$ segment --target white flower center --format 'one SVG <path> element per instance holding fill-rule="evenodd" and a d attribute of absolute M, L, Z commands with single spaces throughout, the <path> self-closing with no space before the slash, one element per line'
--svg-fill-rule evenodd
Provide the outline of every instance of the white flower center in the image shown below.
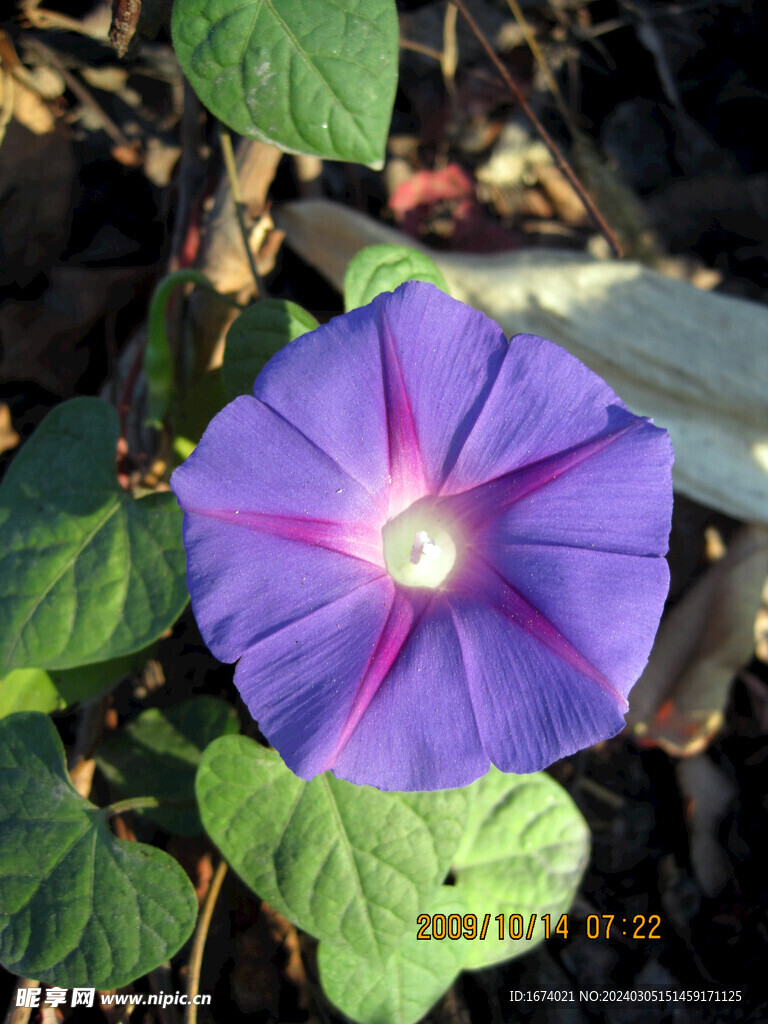
<path fill-rule="evenodd" d="M 405 586 L 435 589 L 443 583 L 452 569 L 456 560 L 455 528 L 449 529 L 450 525 L 435 506 L 421 499 L 386 524 L 382 530 L 384 559 L 389 574 L 397 582 Z"/>

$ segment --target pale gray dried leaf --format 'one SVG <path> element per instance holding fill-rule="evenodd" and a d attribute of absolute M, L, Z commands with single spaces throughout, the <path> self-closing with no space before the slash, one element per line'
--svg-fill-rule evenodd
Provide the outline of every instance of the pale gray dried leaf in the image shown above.
<path fill-rule="evenodd" d="M 768 523 L 768 344 L 768 309 L 751 302 L 697 290 L 684 282 L 671 280 L 634 262 L 600 261 L 583 254 L 541 249 L 488 255 L 429 252 L 446 277 L 452 295 L 480 309 L 500 324 L 507 334 L 532 333 L 547 337 L 569 350 L 607 380 L 634 412 L 649 416 L 670 432 L 676 453 L 674 476 L 676 489 L 695 500 L 740 519 Z M 306 200 L 281 208 L 278 224 L 286 230 L 290 246 L 341 289 L 347 263 L 363 246 L 386 243 L 420 247 L 400 233 L 345 207 L 322 200 Z"/>

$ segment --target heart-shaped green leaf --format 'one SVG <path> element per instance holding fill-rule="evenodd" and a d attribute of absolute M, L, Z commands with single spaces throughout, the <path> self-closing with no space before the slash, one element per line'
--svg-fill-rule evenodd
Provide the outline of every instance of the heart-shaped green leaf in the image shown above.
<path fill-rule="evenodd" d="M 424 941 L 417 938 L 418 927 L 415 918 L 410 929 L 398 945 L 386 957 L 360 956 L 325 942 L 321 943 L 318 950 L 318 965 L 322 986 L 329 999 L 347 1016 L 360 1024 L 412 1024 L 421 1019 L 449 987 L 463 966 L 463 950 L 458 943 L 449 939 Z M 468 912 L 463 900 L 453 888 L 444 885 L 428 906 L 432 914 L 441 914 L 455 926 Z"/>
<path fill-rule="evenodd" d="M 265 299 L 245 309 L 234 321 L 228 330 L 222 367 L 222 376 L 225 392 L 230 400 L 240 395 L 252 394 L 255 378 L 270 358 L 288 343 L 319 326 L 314 317 L 296 303 L 275 299 Z"/>
<path fill-rule="evenodd" d="M 469 810 L 465 834 L 452 861 L 457 891 L 481 922 L 488 913 L 490 921 L 485 940 L 460 940 L 465 949 L 464 967 L 479 967 L 525 953 L 544 938 L 542 915 L 550 914 L 550 934 L 554 935 L 559 916 L 568 910 L 589 855 L 589 829 L 567 792 L 545 773 L 519 776 L 501 773 L 493 767 L 488 775 L 468 787 Z M 505 914 L 505 937 L 509 934 L 509 914 L 519 914 L 523 919 L 523 938 L 498 940 L 497 914 Z M 533 914 L 536 918 L 531 939 L 525 938 Z"/>
<path fill-rule="evenodd" d="M 219 736 L 238 731 L 237 716 L 233 708 L 223 700 L 204 694 L 162 711 L 155 708 L 148 709 L 106 739 L 97 751 L 97 761 L 100 768 L 122 796 L 127 798 L 148 795 L 157 797 L 162 806 L 140 811 L 167 831 L 191 836 L 202 831 L 194 789 L 195 776 L 203 751 L 211 741 Z"/>
<path fill-rule="evenodd" d="M 392 291 L 404 282 L 413 280 L 429 282 L 449 294 L 449 289 L 441 271 L 429 257 L 420 251 L 399 245 L 383 244 L 363 248 L 350 261 L 344 277 L 344 298 L 346 311 L 369 304 L 379 293 Z"/>
<path fill-rule="evenodd" d="M 437 851 L 434 840 L 440 836 L 444 844 L 459 836 L 466 807 L 462 790 L 435 794 L 433 805 L 425 793 L 421 802 L 321 775 L 307 783 L 291 774 L 274 751 L 266 750 L 247 738 L 229 736 L 214 741 L 206 750 L 197 777 L 197 794 L 204 827 L 230 863 L 253 890 L 308 933 L 355 951 L 355 955 L 384 955 L 413 927 L 417 914 L 440 883 L 453 847 Z"/>
<path fill-rule="evenodd" d="M 197 903 L 192 885 L 178 863 L 157 848 L 115 839 L 102 812 L 76 793 L 67 776 L 62 745 L 50 718 L 40 713 L 23 713 L 0 721 L 0 961 L 9 971 L 65 987 L 84 986 L 105 989 L 123 986 L 170 958 L 189 937 L 195 922 Z"/>
<path fill-rule="evenodd" d="M 175 0 L 172 21 L 173 42 L 180 64 L 204 104 L 222 121 L 241 134 L 273 143 L 287 151 L 381 166 L 397 81 L 398 25 L 394 0 Z"/>
<path fill-rule="evenodd" d="M 118 485 L 115 468 L 119 423 L 115 409 L 96 398 L 78 398 L 58 406 L 49 414 L 10 466 L 0 489 L 0 526 L 3 542 L 0 558 L 0 673 L 15 668 L 65 669 L 116 658 L 147 646 L 175 621 L 186 603 L 185 560 L 181 536 L 181 514 L 171 493 L 158 493 L 135 500 Z"/>

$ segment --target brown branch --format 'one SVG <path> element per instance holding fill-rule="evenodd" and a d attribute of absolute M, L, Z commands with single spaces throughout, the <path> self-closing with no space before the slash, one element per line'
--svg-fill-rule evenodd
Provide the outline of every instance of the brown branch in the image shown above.
<path fill-rule="evenodd" d="M 464 0 L 450 0 L 459 10 L 515 98 L 533 125 L 552 156 L 556 164 L 572 186 L 590 217 L 617 257 L 623 256 L 622 249 L 614 233 L 608 225 L 594 201 L 584 188 L 579 179 L 555 142 L 538 119 L 520 88 L 513 78 L 468 10 Z"/>

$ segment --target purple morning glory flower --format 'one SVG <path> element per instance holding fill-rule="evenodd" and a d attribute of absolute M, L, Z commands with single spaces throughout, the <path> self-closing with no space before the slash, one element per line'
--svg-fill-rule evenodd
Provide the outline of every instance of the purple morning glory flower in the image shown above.
<path fill-rule="evenodd" d="M 307 779 L 329 768 L 341 778 L 390 790 L 428 790 L 466 785 L 495 765 L 505 771 L 528 773 L 622 729 L 628 692 L 646 663 L 668 589 L 667 548 L 671 510 L 671 446 L 666 432 L 632 414 L 600 378 L 552 342 L 524 334 L 507 342 L 496 323 L 426 283 L 408 283 L 294 341 L 273 357 L 257 379 L 253 396 L 239 397 L 214 418 L 197 448 L 171 481 L 182 509 L 192 605 L 204 638 L 219 660 L 237 663 L 235 682 L 263 732 L 296 774 Z"/>

